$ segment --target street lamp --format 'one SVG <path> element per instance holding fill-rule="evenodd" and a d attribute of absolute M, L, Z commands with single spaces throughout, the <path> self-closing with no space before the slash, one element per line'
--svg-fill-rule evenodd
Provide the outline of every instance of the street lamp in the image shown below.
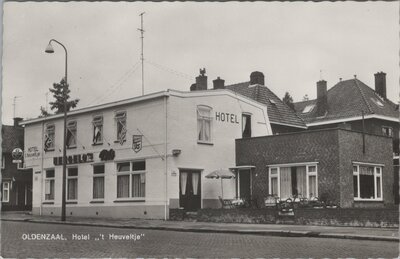
<path fill-rule="evenodd" d="M 66 217 L 66 136 L 67 132 L 66 128 L 67 114 L 67 103 L 66 92 L 64 92 L 64 128 L 63 149 L 63 156 L 62 171 L 63 169 L 62 176 L 62 198 L 61 217 L 61 221 L 65 221 Z M 65 82 L 66 86 L 68 85 L 67 76 L 67 62 L 68 58 L 67 51 L 66 47 L 61 43 L 55 39 L 51 39 L 45 51 L 47 53 L 54 53 L 54 50 L 52 44 L 51 46 L 52 41 L 57 43 L 63 47 L 65 51 Z"/>

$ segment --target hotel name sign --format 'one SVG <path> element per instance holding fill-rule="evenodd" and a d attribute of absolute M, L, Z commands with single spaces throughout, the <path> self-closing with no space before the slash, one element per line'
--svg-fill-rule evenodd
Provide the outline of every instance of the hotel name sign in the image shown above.
<path fill-rule="evenodd" d="M 215 120 L 217 121 L 229 123 L 235 124 L 239 124 L 238 116 L 236 114 L 224 112 L 215 112 Z"/>
<path fill-rule="evenodd" d="M 93 162 L 94 157 L 93 154 L 94 153 L 87 153 L 85 154 L 69 155 L 66 160 L 66 164 L 77 164 L 82 163 Z M 60 157 L 54 157 L 53 159 L 53 163 L 55 166 L 62 165 L 63 163 L 63 158 L 62 156 Z"/>

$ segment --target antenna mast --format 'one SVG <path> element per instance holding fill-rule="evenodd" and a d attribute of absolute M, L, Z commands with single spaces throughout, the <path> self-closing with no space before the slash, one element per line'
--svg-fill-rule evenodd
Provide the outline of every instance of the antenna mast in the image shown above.
<path fill-rule="evenodd" d="M 20 97 L 21 96 L 14 96 L 13 105 L 13 118 L 16 118 L 16 99 Z"/>
<path fill-rule="evenodd" d="M 144 12 L 139 15 L 140 17 L 141 15 L 141 27 L 142 28 L 138 29 L 141 33 L 141 57 L 142 75 L 142 95 L 144 95 L 144 57 L 143 46 L 144 32 L 145 32 L 143 28 L 143 15 L 146 13 Z"/>

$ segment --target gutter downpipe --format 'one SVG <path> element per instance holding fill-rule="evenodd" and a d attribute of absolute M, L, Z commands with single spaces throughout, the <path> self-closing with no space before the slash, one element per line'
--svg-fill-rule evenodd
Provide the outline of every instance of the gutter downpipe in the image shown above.
<path fill-rule="evenodd" d="M 165 171 L 165 199 L 164 214 L 164 218 L 165 222 L 167 219 L 167 215 L 168 197 L 168 183 L 167 179 L 168 175 L 168 171 L 167 154 L 167 150 L 168 132 L 168 120 L 167 101 L 168 95 L 166 95 L 164 100 L 165 112 L 165 151 L 164 155 Z"/>
<path fill-rule="evenodd" d="M 44 138 L 43 140 L 44 132 L 44 121 L 42 121 L 42 132 L 41 141 L 42 145 L 41 154 L 41 169 L 40 167 L 41 173 L 40 190 L 40 200 L 39 215 L 42 216 L 43 197 L 43 190 L 44 172 L 43 168 L 44 162 Z M 33 172 L 33 178 L 35 173 L 36 172 Z"/>

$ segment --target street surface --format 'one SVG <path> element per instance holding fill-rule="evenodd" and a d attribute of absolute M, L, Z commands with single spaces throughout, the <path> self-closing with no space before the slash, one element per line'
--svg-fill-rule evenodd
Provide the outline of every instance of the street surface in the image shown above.
<path fill-rule="evenodd" d="M 79 226 L 52 224 L 43 224 L 24 222 L 13 222 L 1 221 L 1 256 L 6 258 L 47 257 L 120 257 L 213 257 L 227 258 L 236 257 L 297 258 L 321 258 L 325 257 L 334 258 L 364 258 L 371 257 L 396 258 L 399 254 L 399 246 L 397 242 L 377 241 L 370 241 L 338 239 L 298 237 L 280 237 L 234 234 L 196 233 L 155 230 L 129 229 L 86 226 Z M 69 240 L 28 240 L 35 238 L 51 238 L 56 239 L 65 238 Z M 131 240 L 122 240 L 126 238 Z"/>

